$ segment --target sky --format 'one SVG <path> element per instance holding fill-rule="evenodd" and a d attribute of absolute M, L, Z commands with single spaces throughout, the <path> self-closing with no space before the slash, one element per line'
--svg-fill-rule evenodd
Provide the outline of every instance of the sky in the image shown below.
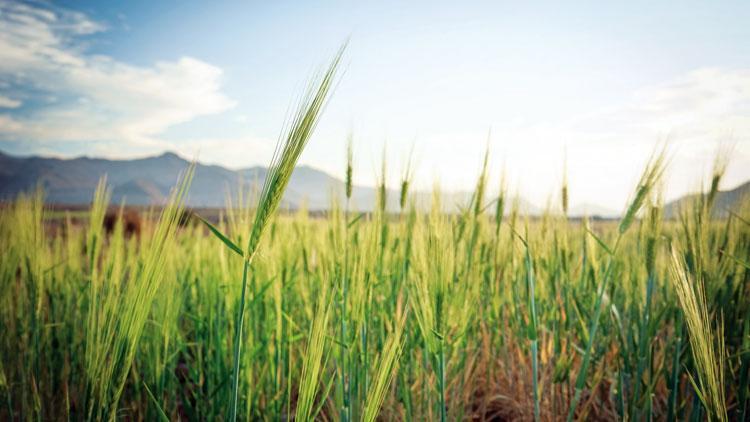
<path fill-rule="evenodd" d="M 389 181 L 395 188 L 413 149 L 415 186 L 428 189 L 437 181 L 447 190 L 471 189 L 480 169 L 484 151 L 490 148 L 491 188 L 496 191 L 503 171 L 511 189 L 539 206 L 556 199 L 566 170 L 572 204 L 594 204 L 620 211 L 635 188 L 640 173 L 654 149 L 666 142 L 670 159 L 664 188 L 667 200 L 697 189 L 710 171 L 717 149 L 730 150 L 730 161 L 723 187 L 728 189 L 750 179 L 750 13 L 750 2 L 503 2 L 396 2 L 284 2 L 100 1 L 23 2 L 0 0 L 0 150 L 14 155 L 85 156 L 132 158 L 173 151 L 183 156 L 236 169 L 268 163 L 286 117 L 313 74 L 325 66 L 345 40 L 349 39 L 339 83 L 300 162 L 341 177 L 344 172 L 347 135 L 354 136 L 355 184 L 374 185 L 385 153 Z"/>

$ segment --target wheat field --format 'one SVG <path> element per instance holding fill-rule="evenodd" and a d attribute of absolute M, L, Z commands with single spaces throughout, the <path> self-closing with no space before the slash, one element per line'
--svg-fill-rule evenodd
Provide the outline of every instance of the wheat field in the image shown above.
<path fill-rule="evenodd" d="M 193 172 L 187 167 L 166 206 L 142 213 L 138 233 L 127 231 L 122 218 L 105 228 L 110 192 L 103 178 L 88 212 L 76 217 L 46 208 L 42 191 L 23 195 L 0 209 L 0 420 L 407 420 L 750 420 L 750 200 L 720 219 L 714 211 L 714 200 L 726 162 L 721 156 L 705 193 L 670 219 L 664 216 L 661 181 L 666 165 L 664 150 L 644 159 L 644 172 L 620 221 L 567 218 L 568 185 L 562 182 L 560 200 L 539 217 L 524 216 L 503 182 L 488 179 L 490 159 L 479 169 L 473 197 L 455 212 L 446 212 L 437 188 L 428 210 L 414 205 L 407 168 L 398 198 L 387 197 L 384 162 L 379 197 L 374 213 L 350 213 L 350 201 L 333 202 L 328 215 L 314 218 L 304 209 L 278 214 L 280 197 L 329 97 L 340 55 L 314 83 L 282 135 L 270 172 L 262 187 L 230 201 L 218 220 L 186 215 L 184 205 Z M 347 151 L 349 166 L 342 170 L 351 196 L 353 152 Z M 401 212 L 387 212 L 389 202 L 398 202 Z"/>

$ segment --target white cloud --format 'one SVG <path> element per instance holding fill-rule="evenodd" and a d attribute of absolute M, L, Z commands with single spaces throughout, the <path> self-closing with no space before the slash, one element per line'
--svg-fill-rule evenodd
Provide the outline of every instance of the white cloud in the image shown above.
<path fill-rule="evenodd" d="M 557 136 L 567 140 L 569 148 L 568 169 L 577 174 L 577 180 L 571 180 L 589 191 L 584 200 L 595 201 L 599 198 L 608 198 L 610 206 L 624 201 L 634 185 L 645 161 L 659 143 L 667 140 L 671 156 L 666 188 L 668 199 L 699 187 L 699 182 L 710 170 L 716 151 L 723 146 L 733 146 L 733 152 L 724 187 L 730 188 L 750 178 L 750 69 L 703 68 L 692 71 L 660 84 L 645 87 L 633 93 L 632 97 L 623 103 L 605 110 L 600 110 L 574 120 L 565 125 L 544 130 L 546 136 Z"/>
<path fill-rule="evenodd" d="M 703 68 L 695 70 L 665 83 L 644 88 L 634 93 L 630 102 L 610 110 L 600 111 L 577 121 L 571 128 L 618 136 L 636 134 L 669 132 L 672 137 L 679 139 L 680 143 L 693 142 L 705 143 L 711 137 L 716 138 L 730 131 L 735 131 L 746 136 L 750 127 L 750 69 Z"/>
<path fill-rule="evenodd" d="M 58 98 L 56 102 L 36 109 L 29 114 L 0 116 L 6 122 L 0 128 L 0 139 L 46 143 L 61 141 L 122 142 L 137 145 L 165 145 L 159 136 L 168 128 L 200 116 L 220 113 L 232 107 L 235 103 L 221 92 L 222 69 L 192 57 L 183 57 L 175 61 L 162 61 L 148 67 L 133 66 L 105 56 L 87 54 L 81 37 L 106 30 L 103 25 L 78 12 L 0 1 L 0 79 Z M 1 108 L 4 97 L 0 97 Z"/>
<path fill-rule="evenodd" d="M 2 128 L 2 131 L 9 134 L 20 134 L 23 130 L 23 125 L 19 122 L 9 116 L 3 115 L 0 114 L 0 128 Z"/>
<path fill-rule="evenodd" d="M 664 192 L 667 200 L 698 189 L 710 172 L 716 152 L 721 147 L 733 147 L 729 166 L 721 187 L 727 190 L 750 179 L 750 68 L 706 68 L 687 72 L 665 81 L 633 91 L 630 96 L 612 100 L 611 105 L 566 119 L 544 119 L 536 115 L 518 123 L 501 118 L 492 122 L 491 157 L 495 173 L 491 180 L 498 180 L 501 167 L 506 167 L 512 189 L 518 188 L 523 197 L 541 206 L 551 197 L 557 205 L 566 154 L 571 204 L 590 203 L 621 211 L 636 185 L 641 172 L 650 155 L 660 143 L 667 140 L 670 157 Z M 427 190 L 436 177 L 453 189 L 472 189 L 480 166 L 487 129 L 475 128 L 460 133 L 435 130 L 417 142 L 416 155 L 420 160 L 416 183 Z M 407 150 L 389 154 L 390 161 L 396 161 L 407 153 L 411 141 L 404 137 Z M 369 167 L 363 172 L 369 175 Z"/>
<path fill-rule="evenodd" d="M 253 161 L 257 163 L 267 163 L 272 157 L 275 145 L 275 140 L 259 137 L 246 131 L 242 131 L 235 136 L 227 138 L 193 138 L 181 139 L 177 142 L 169 144 L 169 149 L 182 151 L 187 159 L 196 159 L 205 164 L 215 164 L 230 168 L 237 169 L 248 167 L 248 151 L 252 151 Z"/>
<path fill-rule="evenodd" d="M 22 102 L 18 100 L 13 99 L 3 95 L 0 95 L 0 108 L 9 108 L 11 109 L 20 107 L 22 104 Z"/>

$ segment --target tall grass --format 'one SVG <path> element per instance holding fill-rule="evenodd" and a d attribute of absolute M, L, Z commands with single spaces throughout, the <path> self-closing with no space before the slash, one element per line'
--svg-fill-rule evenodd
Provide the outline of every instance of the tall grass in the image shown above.
<path fill-rule="evenodd" d="M 330 305 L 325 291 L 323 291 L 320 296 L 309 334 L 307 345 L 304 356 L 295 415 L 295 420 L 304 421 L 309 421 L 314 419 L 317 413 L 315 405 L 315 399 L 317 394 L 322 371 L 324 364 L 323 359 L 325 350 L 326 338 L 326 328 L 328 324 L 330 312 Z"/>
<path fill-rule="evenodd" d="M 698 380 L 691 379 L 702 402 L 711 412 L 711 416 L 717 420 L 727 421 L 727 411 L 724 390 L 724 366 L 725 354 L 723 324 L 719 321 L 716 333 L 710 321 L 703 283 L 700 279 L 692 281 L 685 263 L 676 246 L 672 246 L 671 255 L 672 261 L 671 272 L 672 280 L 680 306 L 683 312 L 689 334 L 692 354 Z"/>
<path fill-rule="evenodd" d="M 193 174 L 192 165 L 181 178 L 156 224 L 151 237 L 133 266 L 126 272 L 121 263 L 121 248 L 111 244 L 113 252 L 104 267 L 108 277 L 106 286 L 95 270 L 103 239 L 101 225 L 109 196 L 103 179 L 97 190 L 92 208 L 87 244 L 91 274 L 90 286 L 91 291 L 86 348 L 86 370 L 89 394 L 88 417 L 114 419 L 119 401 L 135 358 L 148 316 L 164 276 L 164 269 L 170 249 L 174 247 L 178 221 L 181 217 L 187 193 Z M 122 239 L 121 224 L 114 239 Z"/>
<path fill-rule="evenodd" d="M 584 351 L 583 360 L 576 379 L 575 394 L 569 408 L 567 420 L 572 421 L 588 376 L 587 371 L 592 358 L 592 349 L 600 324 L 601 313 L 604 305 L 604 299 L 612 274 L 614 261 L 624 235 L 634 222 L 637 214 L 641 209 L 653 188 L 655 187 L 664 171 L 665 149 L 654 154 L 646 166 L 639 181 L 637 189 L 617 227 L 617 234 L 613 246 L 606 245 L 600 238 L 596 238 L 599 244 L 608 254 L 608 263 L 599 274 L 601 281 L 598 286 L 591 319 L 589 324 L 588 337 Z M 592 236 L 596 237 L 593 232 L 589 232 Z"/>
<path fill-rule="evenodd" d="M 403 344 L 402 340 L 407 314 L 405 311 L 402 316 L 396 320 L 392 331 L 388 336 L 375 366 L 376 370 L 376 375 L 372 388 L 369 390 L 362 418 L 363 422 L 374 422 L 376 419 L 385 400 L 387 392 L 397 370 L 399 359 L 403 349 Z"/>
<path fill-rule="evenodd" d="M 230 419 L 236 421 L 239 390 L 240 355 L 242 347 L 242 337 L 247 286 L 248 272 L 259 246 L 262 236 L 267 229 L 272 216 L 279 206 L 282 196 L 294 170 L 296 164 L 306 144 L 318 123 L 320 115 L 328 99 L 345 46 L 343 45 L 319 80 L 313 82 L 302 99 L 287 128 L 280 137 L 261 191 L 246 249 L 242 250 L 218 230 L 209 224 L 209 228 L 233 251 L 241 254 L 243 258 L 243 267 L 240 300 L 235 329 L 233 361 L 234 359 L 232 401 Z"/>

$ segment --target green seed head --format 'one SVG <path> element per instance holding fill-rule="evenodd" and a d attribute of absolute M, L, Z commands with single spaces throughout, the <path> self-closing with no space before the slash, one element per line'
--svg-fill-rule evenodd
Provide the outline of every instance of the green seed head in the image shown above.
<path fill-rule="evenodd" d="M 400 207 L 403 211 L 405 209 L 406 201 L 408 197 L 408 194 L 409 180 L 407 179 L 402 180 L 400 195 Z"/>
<path fill-rule="evenodd" d="M 348 138 L 347 149 L 347 157 L 346 178 L 345 191 L 347 200 L 351 199 L 352 194 L 353 178 L 353 160 L 352 135 L 350 134 Z"/>
<path fill-rule="evenodd" d="M 659 180 L 665 169 L 665 157 L 666 151 L 663 149 L 653 156 L 647 165 L 640 179 L 636 193 L 619 225 L 618 230 L 620 234 L 626 232 L 633 222 L 638 212 L 641 208 L 647 198 L 649 193 Z"/>

